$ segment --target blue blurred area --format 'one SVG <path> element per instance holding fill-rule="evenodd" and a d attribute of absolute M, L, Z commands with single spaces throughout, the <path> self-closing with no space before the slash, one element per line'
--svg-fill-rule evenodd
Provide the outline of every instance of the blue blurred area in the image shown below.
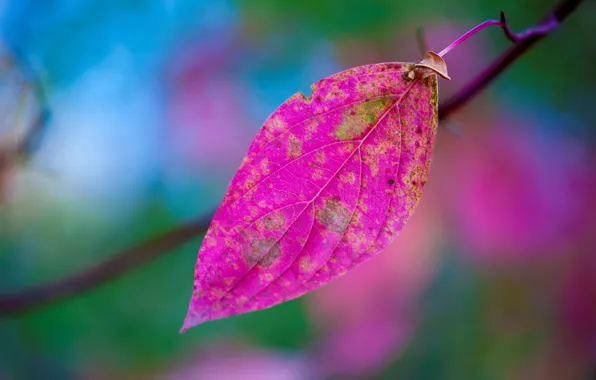
<path fill-rule="evenodd" d="M 234 27 L 237 22 L 237 15 L 231 4 L 225 1 L 107 1 L 103 2 L 85 1 L 50 1 L 46 2 L 30 1 L 10 1 L 6 7 L 4 19 L 3 31 L 7 44 L 14 48 L 27 50 L 28 55 L 44 66 L 49 74 L 49 79 L 54 86 L 62 86 L 70 84 L 88 70 L 120 49 L 130 52 L 132 63 L 136 70 L 142 72 L 153 69 L 161 63 L 160 58 L 171 49 L 172 45 L 186 34 L 192 32 L 201 34 L 202 38 L 209 39 L 216 37 L 218 29 Z"/>
<path fill-rule="evenodd" d="M 268 310 L 205 324 L 180 337 L 178 333 L 191 291 L 193 270 L 201 236 L 148 264 L 95 289 L 18 317 L 0 317 L 0 379 L 135 378 L 263 379 L 376 378 L 588 379 L 596 361 L 596 291 L 593 229 L 596 225 L 595 136 L 593 102 L 596 84 L 592 71 L 596 47 L 592 41 L 595 5 L 587 1 L 563 26 L 521 59 L 489 89 L 452 117 L 463 136 L 455 137 L 441 128 L 431 178 L 419 212 L 392 249 L 324 290 Z M 510 1 L 429 0 L 405 3 L 392 1 L 100 0 L 0 0 L 0 291 L 0 295 L 76 272 L 116 251 L 210 212 L 218 205 L 251 140 L 267 116 L 297 90 L 309 94 L 311 82 L 355 65 L 394 60 L 419 60 L 414 29 L 423 26 L 430 46 L 440 49 L 469 28 L 505 9 L 516 30 L 537 21 L 552 2 Z M 497 29 L 474 37 L 447 56 L 453 83 L 440 82 L 442 98 L 454 93 L 508 44 Z M 46 106 L 52 115 L 37 149 L 18 159 L 2 161 L 3 155 L 30 128 L 37 113 Z M 46 99 L 37 97 L 25 68 L 39 77 Z"/>

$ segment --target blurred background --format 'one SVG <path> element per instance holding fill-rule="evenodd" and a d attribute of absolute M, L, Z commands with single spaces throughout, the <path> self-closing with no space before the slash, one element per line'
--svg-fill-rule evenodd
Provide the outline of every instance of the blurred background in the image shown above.
<path fill-rule="evenodd" d="M 596 89 L 595 2 L 587 1 L 557 30 L 519 60 L 487 90 L 453 115 L 439 132 L 431 175 L 419 207 L 395 244 L 326 288 L 268 310 L 203 324 L 182 335 L 178 335 L 191 293 L 194 266 L 201 235 L 140 267 L 91 290 L 18 316 L 0 316 L 0 379 L 595 379 L 596 375 Z M 0 0 L 0 295 L 77 272 L 122 249 L 207 214 L 218 205 L 249 144 L 267 116 L 288 97 L 321 78 L 353 66 L 386 61 L 419 61 L 415 29 L 423 27 L 430 47 L 438 51 L 473 26 L 504 11 L 515 31 L 534 24 L 554 5 L 554 0 L 421 0 L 415 1 L 365 0 Z M 452 95 L 510 44 L 496 27 L 470 39 L 445 57 L 453 80 L 439 82 L 442 100 Z"/>

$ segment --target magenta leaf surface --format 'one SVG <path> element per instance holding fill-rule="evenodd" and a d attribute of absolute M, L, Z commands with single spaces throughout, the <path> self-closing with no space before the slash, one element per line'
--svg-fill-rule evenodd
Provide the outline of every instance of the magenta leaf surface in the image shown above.
<path fill-rule="evenodd" d="M 438 122 L 437 111 L 438 95 L 436 71 L 424 60 L 418 65 L 407 63 L 386 63 L 361 66 L 324 78 L 312 86 L 313 92 L 309 98 L 298 92 L 282 104 L 266 121 L 254 140 L 213 219 L 198 255 L 192 298 L 182 332 L 202 322 L 266 308 L 300 296 L 325 284 L 376 254 L 390 243 L 403 227 L 420 198 L 427 179 Z"/>

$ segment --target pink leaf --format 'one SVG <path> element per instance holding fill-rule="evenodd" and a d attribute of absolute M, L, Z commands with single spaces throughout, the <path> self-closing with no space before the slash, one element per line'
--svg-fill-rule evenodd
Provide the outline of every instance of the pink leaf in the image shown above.
<path fill-rule="evenodd" d="M 267 120 L 253 142 L 212 221 L 198 256 L 192 300 L 182 331 L 206 321 L 266 308 L 300 296 L 325 284 L 371 257 L 389 244 L 403 227 L 419 200 L 428 175 L 437 127 L 437 74 L 447 77 L 444 61 L 433 53 L 427 53 L 427 57 L 418 65 L 407 63 L 386 63 L 361 66 L 325 78 L 312 86 L 313 93 L 309 98 L 298 92 L 281 105 Z"/>

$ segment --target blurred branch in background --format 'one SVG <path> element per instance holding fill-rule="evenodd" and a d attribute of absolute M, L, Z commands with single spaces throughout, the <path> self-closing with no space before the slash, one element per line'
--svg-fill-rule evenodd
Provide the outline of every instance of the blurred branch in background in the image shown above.
<path fill-rule="evenodd" d="M 83 292 L 138 267 L 167 252 L 179 245 L 206 231 L 209 225 L 210 215 L 196 221 L 176 227 L 157 237 L 147 240 L 129 248 L 111 255 L 108 259 L 65 278 L 25 290 L 11 295 L 5 296 L 0 299 L 0 314 L 17 314 L 47 303 Z"/>
<path fill-rule="evenodd" d="M 206 232 L 212 215 L 206 215 L 193 222 L 182 225 L 134 246 L 112 254 L 105 261 L 98 263 L 70 276 L 9 294 L 0 296 L 0 315 L 15 315 L 30 311 L 54 301 L 70 297 L 97 286 L 143 265 L 194 237 Z M 582 0 L 562 0 L 555 7 L 540 23 L 516 35 L 517 43 L 502 54 L 489 66 L 458 93 L 439 106 L 440 120 L 446 119 L 477 95 L 500 74 L 547 34 L 566 19 L 577 7 Z M 38 124 L 32 131 L 41 130 L 48 116 L 42 113 Z M 29 144 L 25 140 L 16 151 L 27 151 Z M 0 150 L 0 171 L 2 168 L 2 155 Z M 34 137 L 37 133 L 31 132 Z"/>
<path fill-rule="evenodd" d="M 0 207 L 3 203 L 3 195 L 10 170 L 14 165 L 27 161 L 32 157 L 39 146 L 50 117 L 50 112 L 42 82 L 35 72 L 17 51 L 4 48 L 0 57 L 0 75 L 3 79 L 17 77 L 16 81 L 19 88 L 18 93 L 17 109 L 12 119 L 2 121 L 11 125 L 1 126 L 0 131 Z M 35 115 L 31 122 L 21 126 L 29 92 L 32 93 L 36 108 Z"/>

